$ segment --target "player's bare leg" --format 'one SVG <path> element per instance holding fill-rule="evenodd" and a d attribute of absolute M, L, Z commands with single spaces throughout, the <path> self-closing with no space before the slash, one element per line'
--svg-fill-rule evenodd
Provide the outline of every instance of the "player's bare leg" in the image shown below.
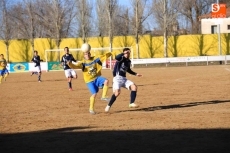
<path fill-rule="evenodd" d="M 6 81 L 6 77 L 10 74 L 8 73 L 7 72 L 4 76 L 4 81 Z"/>
<path fill-rule="evenodd" d="M 77 79 L 77 75 L 73 75 L 72 78 Z"/>
<path fill-rule="evenodd" d="M 109 112 L 110 109 L 113 104 L 116 100 L 116 98 L 120 95 L 121 91 L 120 89 L 116 90 L 115 90 L 108 104 L 105 109 L 105 112 Z"/>

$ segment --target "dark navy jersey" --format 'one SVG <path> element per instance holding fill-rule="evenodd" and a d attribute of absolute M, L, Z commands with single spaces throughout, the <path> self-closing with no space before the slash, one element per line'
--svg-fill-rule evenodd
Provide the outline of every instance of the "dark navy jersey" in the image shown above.
<path fill-rule="evenodd" d="M 63 54 L 61 61 L 63 65 L 64 69 L 64 70 L 71 69 L 67 64 L 68 61 L 72 62 L 72 61 L 76 62 L 76 61 L 72 55 L 73 54 L 65 54 L 64 56 Z"/>
<path fill-rule="evenodd" d="M 114 78 L 117 74 L 121 76 L 126 77 L 126 72 L 127 72 L 133 75 L 134 75 L 138 74 L 134 72 L 130 69 L 131 63 L 130 59 L 124 57 L 124 53 L 122 53 L 118 55 L 114 58 L 117 60 L 115 64 L 113 72 L 113 74 Z"/>
<path fill-rule="evenodd" d="M 35 63 L 35 67 L 38 66 L 40 66 L 40 62 L 41 60 L 39 55 L 35 56 L 34 55 L 31 61 Z"/>

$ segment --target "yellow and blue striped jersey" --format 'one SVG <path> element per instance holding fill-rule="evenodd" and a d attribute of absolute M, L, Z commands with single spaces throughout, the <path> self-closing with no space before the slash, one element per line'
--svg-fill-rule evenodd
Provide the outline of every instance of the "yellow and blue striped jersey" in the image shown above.
<path fill-rule="evenodd" d="M 75 69 L 82 69 L 83 75 L 83 76 L 85 83 L 88 83 L 95 80 L 98 76 L 101 76 L 102 63 L 109 57 L 113 54 L 110 52 L 109 52 L 105 54 L 104 55 L 91 57 L 89 60 L 85 60 L 85 59 L 76 63 L 69 62 L 68 64 L 70 68 Z"/>

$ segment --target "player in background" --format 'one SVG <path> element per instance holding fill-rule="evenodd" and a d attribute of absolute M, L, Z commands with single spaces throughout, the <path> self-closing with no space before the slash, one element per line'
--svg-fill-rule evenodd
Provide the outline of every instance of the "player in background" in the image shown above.
<path fill-rule="evenodd" d="M 41 60 L 39 54 L 38 56 L 38 51 L 35 50 L 34 53 L 34 55 L 31 61 L 34 63 L 34 69 L 31 73 L 31 76 L 34 74 L 38 75 L 38 82 L 41 82 L 41 67 L 40 62 L 44 60 Z"/>
<path fill-rule="evenodd" d="M 64 69 L 65 75 L 67 79 L 68 83 L 69 90 L 72 91 L 72 78 L 77 78 L 77 72 L 76 74 L 75 70 L 72 69 L 68 66 L 67 61 L 71 61 L 72 63 L 72 61 L 76 62 L 76 61 L 73 56 L 73 55 L 69 53 L 69 48 L 67 47 L 64 48 L 65 54 L 66 55 L 63 55 L 61 59 L 61 63 Z"/>
<path fill-rule="evenodd" d="M 5 59 L 3 54 L 0 54 L 0 84 L 1 84 L 3 77 L 6 82 L 6 78 L 9 74 L 9 72 L 7 68 L 5 67 L 7 67 L 7 63 L 6 59 Z"/>
<path fill-rule="evenodd" d="M 109 80 L 102 76 L 101 75 L 102 64 L 106 59 L 112 55 L 113 54 L 109 52 L 104 54 L 105 55 L 97 56 L 91 56 L 90 49 L 91 51 L 91 46 L 88 44 L 86 43 L 82 45 L 82 50 L 84 54 L 84 58 L 83 60 L 76 63 L 68 62 L 69 66 L 74 69 L 82 69 L 83 75 L 84 80 L 88 88 L 91 93 L 90 100 L 90 105 L 89 110 L 90 114 L 96 114 L 95 110 L 94 109 L 95 99 L 99 90 L 99 88 L 102 88 L 102 95 L 101 100 L 109 101 L 109 98 L 106 97 L 108 89 L 109 81 Z"/>
<path fill-rule="evenodd" d="M 134 103 L 135 102 L 137 91 L 137 86 L 131 81 L 126 78 L 126 72 L 136 76 L 141 77 L 142 75 L 132 71 L 130 67 L 131 66 L 130 53 L 131 52 L 129 48 L 124 48 L 122 53 L 116 56 L 115 59 L 117 60 L 114 67 L 113 74 L 113 94 L 108 104 L 105 109 L 105 112 L 108 112 L 110 109 L 112 105 L 120 94 L 121 92 L 121 87 L 128 88 L 126 89 L 131 90 L 130 97 L 130 102 L 129 107 L 131 108 L 135 108 L 139 106 Z"/>

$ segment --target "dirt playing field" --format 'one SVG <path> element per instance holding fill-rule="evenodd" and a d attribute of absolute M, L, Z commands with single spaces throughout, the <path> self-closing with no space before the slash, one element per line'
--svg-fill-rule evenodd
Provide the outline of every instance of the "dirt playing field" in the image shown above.
<path fill-rule="evenodd" d="M 0 85 L 0 152 L 3 153 L 74 153 L 84 152 L 115 153 L 115 152 L 124 153 L 145 152 L 166 153 L 212 152 L 219 153 L 229 152 L 230 148 L 230 65 L 216 65 L 212 66 L 165 67 L 143 68 L 134 68 L 133 70 L 145 76 L 142 77 L 126 76 L 138 85 L 138 91 L 136 102 L 140 107 L 135 109 L 128 108 L 130 92 L 123 88 L 121 94 L 117 99 L 109 113 L 105 113 L 104 109 L 107 103 L 100 100 L 102 91 L 100 90 L 97 97 L 95 105 L 97 115 L 91 115 L 88 110 L 89 108 L 89 98 L 90 94 L 83 80 L 81 71 L 77 70 L 78 75 L 78 79 L 73 81 L 73 91 L 68 91 L 68 85 L 63 72 L 43 72 L 41 83 L 37 82 L 37 76 L 30 76 L 30 73 L 11 73 L 7 80 Z M 112 81 L 112 75 L 111 70 L 102 70 L 103 75 Z M 112 83 L 111 81 L 108 95 L 112 96 Z"/>

